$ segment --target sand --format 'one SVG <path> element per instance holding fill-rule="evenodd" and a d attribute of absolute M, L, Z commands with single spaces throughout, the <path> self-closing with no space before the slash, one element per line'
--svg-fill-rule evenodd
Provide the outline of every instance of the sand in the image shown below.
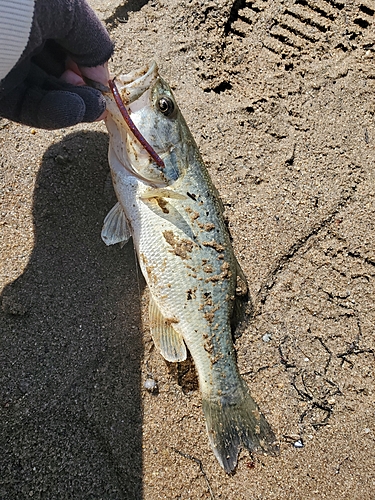
<path fill-rule="evenodd" d="M 375 499 L 374 293 L 375 283 L 375 107 L 374 0 L 312 0 L 228 1 L 160 1 L 92 2 L 116 43 L 116 52 L 110 64 L 112 73 L 128 72 L 155 58 L 165 79 L 169 82 L 223 200 L 235 251 L 249 281 L 254 313 L 236 344 L 240 370 L 282 445 L 279 457 L 251 456 L 243 449 L 234 475 L 225 475 L 209 446 L 192 363 L 167 364 L 153 346 L 147 323 L 148 294 L 135 260 L 132 244 L 107 248 L 100 239 L 101 222 L 114 203 L 107 160 L 108 138 L 103 124 L 86 124 L 59 131 L 39 131 L 0 119 L 1 170 L 0 245 L 0 422 L 0 498 L 5 500 L 38 499 L 221 499 L 234 500 Z M 156 382 L 158 390 L 150 393 L 143 384 L 148 378 Z"/>

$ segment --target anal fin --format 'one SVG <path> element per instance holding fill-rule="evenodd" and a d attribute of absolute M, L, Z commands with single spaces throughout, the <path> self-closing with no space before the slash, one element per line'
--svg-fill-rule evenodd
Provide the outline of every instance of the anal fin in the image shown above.
<path fill-rule="evenodd" d="M 184 361 L 187 357 L 187 353 L 186 346 L 182 337 L 168 322 L 163 316 L 151 295 L 149 305 L 150 327 L 152 337 L 155 345 L 165 359 L 170 362 L 179 362 Z"/>
<path fill-rule="evenodd" d="M 240 265 L 236 258 L 236 278 L 237 280 L 236 285 L 235 298 L 233 310 L 231 320 L 231 327 L 234 337 L 237 338 L 241 335 L 241 326 L 246 318 L 251 314 L 253 309 L 246 278 Z"/>

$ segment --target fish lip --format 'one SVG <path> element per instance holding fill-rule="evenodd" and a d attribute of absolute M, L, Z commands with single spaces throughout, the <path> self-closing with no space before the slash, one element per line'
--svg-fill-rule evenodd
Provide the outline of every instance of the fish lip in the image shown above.
<path fill-rule="evenodd" d="M 122 94 L 126 94 L 126 104 L 128 105 L 140 98 L 143 94 L 143 93 L 151 88 L 159 77 L 158 67 L 155 61 L 151 61 L 150 63 L 142 67 L 127 74 L 120 75 L 116 78 L 116 82 L 119 83 L 119 87 Z"/>

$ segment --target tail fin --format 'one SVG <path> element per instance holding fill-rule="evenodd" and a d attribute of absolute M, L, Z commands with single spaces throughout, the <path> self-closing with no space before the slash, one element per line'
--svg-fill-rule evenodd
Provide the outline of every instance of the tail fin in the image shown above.
<path fill-rule="evenodd" d="M 211 446 L 217 459 L 226 472 L 229 473 L 235 468 L 239 451 L 242 446 L 253 452 L 261 452 L 273 455 L 278 454 L 279 448 L 274 433 L 251 396 L 244 382 L 243 387 L 234 395 L 227 397 L 223 397 L 216 399 L 203 399 L 203 410 L 205 415 L 207 430 Z"/>

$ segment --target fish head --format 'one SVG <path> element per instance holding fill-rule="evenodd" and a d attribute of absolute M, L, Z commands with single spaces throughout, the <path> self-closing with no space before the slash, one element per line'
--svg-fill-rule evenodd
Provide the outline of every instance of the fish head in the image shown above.
<path fill-rule="evenodd" d="M 188 148 L 189 140 L 188 136 L 189 132 L 169 85 L 160 77 L 156 63 L 150 65 L 128 74 L 117 77 L 116 82 L 119 93 L 127 111 L 133 123 L 146 141 L 163 161 L 164 165 L 159 165 L 141 143 L 125 121 L 112 95 L 107 92 L 106 97 L 109 116 L 107 123 L 112 145 L 120 162 L 134 175 L 144 182 L 158 186 L 170 186 L 185 173 L 188 163 Z"/>

